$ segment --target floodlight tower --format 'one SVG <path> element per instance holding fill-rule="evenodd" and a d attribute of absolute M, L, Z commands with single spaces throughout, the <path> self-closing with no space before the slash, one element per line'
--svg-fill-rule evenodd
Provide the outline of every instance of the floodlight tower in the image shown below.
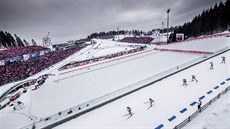
<path fill-rule="evenodd" d="M 164 26 L 164 22 L 162 22 L 162 34 L 163 32 Z"/>
<path fill-rule="evenodd" d="M 169 38 L 168 34 L 169 22 L 169 15 L 170 9 L 168 9 L 167 12 L 167 44 L 169 40 L 168 38 Z"/>

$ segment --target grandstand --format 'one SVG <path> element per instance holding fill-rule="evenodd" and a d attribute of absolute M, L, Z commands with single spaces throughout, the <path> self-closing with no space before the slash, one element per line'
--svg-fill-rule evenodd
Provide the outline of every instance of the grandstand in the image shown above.
<path fill-rule="evenodd" d="M 76 47 L 64 50 L 60 50 L 51 52 L 49 50 L 42 47 L 36 46 L 32 46 L 28 47 L 15 49 L 12 49 L 1 51 L 0 52 L 6 54 L 4 57 L 5 58 L 4 62 L 5 61 L 4 65 L 0 65 L 0 86 L 11 82 L 14 82 L 25 79 L 49 67 L 66 58 L 71 55 L 80 50 L 80 48 Z M 13 56 L 17 57 L 17 59 L 11 58 L 9 57 L 15 57 Z M 22 55 L 27 55 L 30 57 L 24 56 Z M 43 53 L 41 51 L 45 50 Z"/>

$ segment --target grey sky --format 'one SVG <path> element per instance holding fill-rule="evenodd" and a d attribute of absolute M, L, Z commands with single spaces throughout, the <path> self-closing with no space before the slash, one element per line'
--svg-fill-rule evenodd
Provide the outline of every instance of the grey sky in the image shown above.
<path fill-rule="evenodd" d="M 85 36 L 93 32 L 97 32 L 110 30 L 114 30 L 118 27 L 121 29 L 140 29 L 146 31 L 155 28 L 161 28 L 162 24 L 162 20 L 166 24 L 166 10 L 171 7 L 170 18 L 170 26 L 180 25 L 187 21 L 190 21 L 193 17 L 212 5 L 222 0 L 0 0 L 0 29 L 17 35 L 29 41 L 33 38 L 39 43 L 42 43 L 42 38 L 50 31 L 50 36 L 53 43 L 58 43 L 65 42 L 68 40 L 77 39 Z"/>

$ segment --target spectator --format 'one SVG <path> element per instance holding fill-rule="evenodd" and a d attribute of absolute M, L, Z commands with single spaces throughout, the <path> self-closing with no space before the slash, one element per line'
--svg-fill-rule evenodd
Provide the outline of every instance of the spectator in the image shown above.
<path fill-rule="evenodd" d="M 201 112 L 201 108 L 200 110 L 202 103 L 200 99 L 199 98 L 199 102 L 197 102 L 198 104 L 198 108 L 199 112 Z"/>

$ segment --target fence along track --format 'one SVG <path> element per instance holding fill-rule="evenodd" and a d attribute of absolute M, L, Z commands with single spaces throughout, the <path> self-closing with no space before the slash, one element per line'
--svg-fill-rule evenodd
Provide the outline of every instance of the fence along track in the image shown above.
<path fill-rule="evenodd" d="M 230 89 L 230 86 L 229 86 L 217 95 L 214 97 L 208 102 L 204 105 L 198 110 L 196 111 L 186 119 L 176 126 L 175 125 L 174 129 L 181 129 L 186 125 L 197 116 L 199 115 L 199 113 L 203 112 L 207 107 L 213 103 L 223 95 L 227 93 Z"/>

